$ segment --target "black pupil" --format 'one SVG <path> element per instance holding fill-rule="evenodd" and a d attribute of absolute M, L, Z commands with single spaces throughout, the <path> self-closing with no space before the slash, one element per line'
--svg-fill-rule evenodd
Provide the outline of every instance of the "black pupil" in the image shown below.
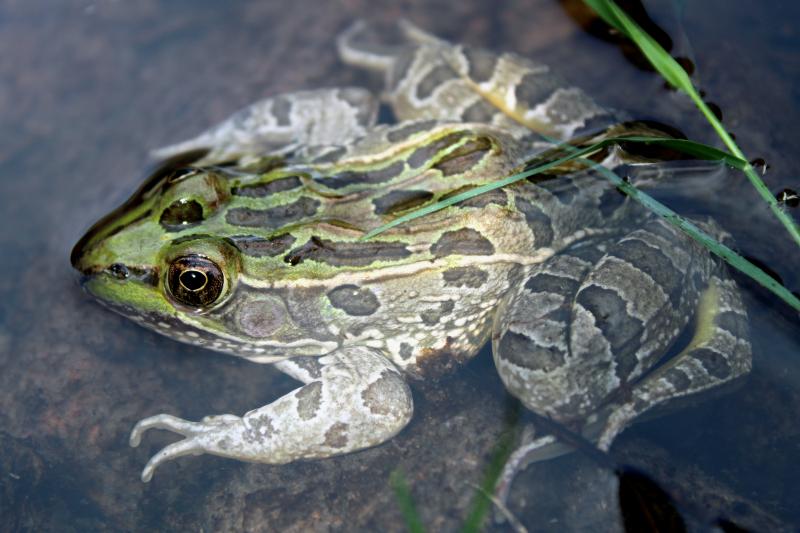
<path fill-rule="evenodd" d="M 195 270 L 187 270 L 180 274 L 180 282 L 185 288 L 191 291 L 196 291 L 204 287 L 207 281 L 206 275 L 202 272 Z"/>

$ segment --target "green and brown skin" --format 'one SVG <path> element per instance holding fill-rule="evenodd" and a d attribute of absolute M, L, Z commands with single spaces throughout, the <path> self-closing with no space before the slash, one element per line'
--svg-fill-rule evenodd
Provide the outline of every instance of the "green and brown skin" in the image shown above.
<path fill-rule="evenodd" d="M 746 318 L 737 290 L 720 266 L 682 235 L 627 202 L 587 170 L 520 184 L 468 200 L 364 241 L 365 233 L 408 211 L 514 172 L 547 144 L 531 136 L 531 128 L 562 137 L 586 132 L 611 118 L 582 93 L 526 59 L 454 46 L 406 25 L 408 44 L 387 54 L 357 43 L 359 25 L 343 35 L 338 46 L 343 60 L 387 73 L 387 100 L 401 123 L 375 126 L 375 100 L 363 89 L 325 89 L 278 96 L 255 104 L 193 140 L 158 151 L 167 160 L 127 204 L 99 222 L 74 248 L 72 264 L 84 274 L 84 287 L 106 305 L 172 338 L 275 366 L 304 384 L 291 393 L 242 416 L 223 415 L 192 423 L 166 414 L 139 421 L 130 438 L 135 446 L 148 428 L 168 429 L 186 437 L 154 455 L 141 476 L 146 482 L 160 463 L 185 454 L 207 453 L 272 464 L 336 455 L 380 444 L 402 429 L 414 412 L 406 376 L 422 377 L 454 368 L 491 340 L 498 371 L 509 389 L 529 408 L 579 429 L 600 426 L 593 436 L 603 448 L 639 413 L 671 398 L 703 390 L 746 373 L 751 363 Z M 691 344 L 653 370 L 699 306 L 702 311 Z M 508 468 L 505 483 L 529 454 L 550 441 L 544 437 L 521 449 Z M 619 154 L 610 154 L 604 163 L 612 165 Z"/>

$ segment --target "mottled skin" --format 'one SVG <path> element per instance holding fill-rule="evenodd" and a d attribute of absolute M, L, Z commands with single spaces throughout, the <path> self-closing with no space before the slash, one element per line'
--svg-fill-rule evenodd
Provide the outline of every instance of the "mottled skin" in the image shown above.
<path fill-rule="evenodd" d="M 512 54 L 499 55 L 449 44 L 406 24 L 407 45 L 389 49 L 358 43 L 363 27 L 356 24 L 338 42 L 341 57 L 347 62 L 386 73 L 386 99 L 400 123 L 375 126 L 375 99 L 363 89 L 325 89 L 282 95 L 257 103 L 196 138 L 157 152 L 168 159 L 129 202 L 96 224 L 76 246 L 71 261 L 85 275 L 85 287 L 108 306 L 172 338 L 275 366 L 304 384 L 287 395 L 242 416 L 222 415 L 192 423 L 163 413 L 140 421 L 130 439 L 135 446 L 148 428 L 168 429 L 185 437 L 152 457 L 141 476 L 146 482 L 160 463 L 182 455 L 204 453 L 268 463 L 332 456 L 376 445 L 398 433 L 412 417 L 412 398 L 404 377 L 440 373 L 473 356 L 491 339 L 497 368 L 508 389 L 532 410 L 583 431 L 604 449 L 633 418 L 654 405 L 734 379 L 750 369 L 746 316 L 738 292 L 722 267 L 690 240 L 626 200 L 590 171 L 569 169 L 470 199 L 364 241 L 362 235 L 403 213 L 514 172 L 549 145 L 536 132 L 560 138 L 606 132 L 613 119 L 582 92 L 553 76 L 547 68 Z M 527 444 L 512 459 L 504 482 L 534 451 L 553 440 L 546 436 Z M 698 311 L 688 345 L 669 351 Z M 615 149 L 604 156 L 607 167 L 618 163 L 622 153 Z M 710 221 L 706 230 L 724 236 Z"/>

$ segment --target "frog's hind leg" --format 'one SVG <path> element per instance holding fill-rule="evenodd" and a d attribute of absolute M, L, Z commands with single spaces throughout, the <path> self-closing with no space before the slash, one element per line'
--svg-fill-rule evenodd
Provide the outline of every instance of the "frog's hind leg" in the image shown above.
<path fill-rule="evenodd" d="M 688 395 L 708 388 L 747 372 L 750 364 L 750 349 L 746 337 L 746 317 L 734 282 L 721 278 L 721 269 L 706 251 L 660 219 L 652 219 L 633 232 L 606 237 L 594 236 L 578 242 L 536 268 L 501 304 L 494 326 L 493 347 L 495 363 L 506 388 L 530 410 L 583 433 L 606 448 L 614 437 L 642 411 L 676 396 Z M 663 361 L 679 332 L 688 326 L 698 307 L 702 303 L 694 341 L 676 357 Z M 520 466 L 543 455 L 545 446 L 540 442 L 514 455 Z M 515 467 L 511 463 L 504 474 L 506 481 L 512 479 Z M 623 392 L 630 392 L 631 399 L 621 398 Z M 722 233 L 706 224 L 712 234 Z"/>
<path fill-rule="evenodd" d="M 422 29 L 407 19 L 402 19 L 397 23 L 404 36 L 410 41 L 419 44 L 425 44 L 448 45 L 448 42 Z"/>
<path fill-rule="evenodd" d="M 394 66 L 398 53 L 397 47 L 365 42 L 365 38 L 369 25 L 363 20 L 358 20 L 339 35 L 336 41 L 337 51 L 340 58 L 344 63 L 377 72 L 388 72 Z"/>
<path fill-rule="evenodd" d="M 622 403 L 614 405 L 597 442 L 599 449 L 608 450 L 615 437 L 629 424 L 646 410 L 673 399 L 694 394 L 734 380 L 748 373 L 752 364 L 747 315 L 738 289 L 731 278 L 715 275 L 702 295 L 698 307 L 692 339 L 686 347 L 664 364 L 642 378 L 640 382 L 633 386 L 630 396 Z"/>
<path fill-rule="evenodd" d="M 341 145 L 364 135 L 375 122 L 377 113 L 377 100 L 368 90 L 352 87 L 300 91 L 283 94 L 261 100 L 237 112 L 227 119 L 191 139 L 153 151 L 152 156 L 162 159 L 193 150 L 206 149 L 208 153 L 197 165 L 207 165 L 231 162 L 245 163 L 264 156 L 287 153 L 299 147 Z"/>

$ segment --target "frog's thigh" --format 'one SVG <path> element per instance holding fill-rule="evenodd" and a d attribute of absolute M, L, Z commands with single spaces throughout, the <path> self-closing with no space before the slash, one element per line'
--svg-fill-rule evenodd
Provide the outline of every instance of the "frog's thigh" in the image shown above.
<path fill-rule="evenodd" d="M 290 150 L 296 146 L 317 146 L 343 144 L 366 133 L 367 129 L 375 123 L 377 108 L 377 99 L 368 91 L 360 88 L 348 87 L 342 88 L 311 90 L 282 94 L 259 101 L 239 111 L 227 119 L 192 139 L 156 150 L 152 153 L 155 158 L 166 158 L 191 150 L 206 149 L 211 151 L 199 164 L 215 164 Z"/>
<path fill-rule="evenodd" d="M 507 305 L 495 325 L 495 357 L 499 371 L 510 391 L 530 409 L 563 422 L 584 420 L 606 402 L 612 394 L 636 381 L 656 364 L 694 313 L 699 292 L 707 282 L 712 263 L 709 256 L 659 220 L 654 220 L 620 238 L 603 241 L 598 238 L 581 242 L 541 266 L 508 298 Z"/>
<path fill-rule="evenodd" d="M 399 371 L 378 351 L 366 347 L 352 346 L 318 359 L 320 365 L 307 372 L 319 371 L 319 377 L 265 406 L 247 413 L 241 417 L 230 415 L 208 417 L 198 424 L 167 415 L 159 415 L 140 421 L 131 434 L 131 445 L 138 445 L 143 433 L 150 428 L 166 429 L 183 435 L 184 439 L 164 448 L 149 461 L 142 474 L 142 480 L 148 481 L 159 464 L 183 455 L 205 453 L 243 460 L 276 464 L 302 459 L 329 457 L 377 445 L 397 434 L 409 421 L 413 412 L 411 392 Z M 284 367 L 286 371 L 305 381 L 303 371 Z"/>
<path fill-rule="evenodd" d="M 598 441 L 598 446 L 608 450 L 615 436 L 643 412 L 663 402 L 702 391 L 735 379 L 749 372 L 752 362 L 747 315 L 738 289 L 733 280 L 726 276 L 715 275 L 711 279 L 708 287 L 701 297 L 692 340 L 679 354 L 647 376 L 634 387 L 630 399 L 614 408 Z"/>
<path fill-rule="evenodd" d="M 496 315 L 493 334 L 493 355 L 498 372 L 510 393 L 518 398 L 532 411 L 563 421 L 568 421 L 577 417 L 568 406 L 574 404 L 573 394 L 582 394 L 578 364 L 572 360 L 570 346 L 570 331 L 573 320 L 573 304 L 576 293 L 589 272 L 602 254 L 596 246 L 603 241 L 584 241 L 580 247 L 561 253 L 535 269 L 514 293 L 507 295 Z"/>

